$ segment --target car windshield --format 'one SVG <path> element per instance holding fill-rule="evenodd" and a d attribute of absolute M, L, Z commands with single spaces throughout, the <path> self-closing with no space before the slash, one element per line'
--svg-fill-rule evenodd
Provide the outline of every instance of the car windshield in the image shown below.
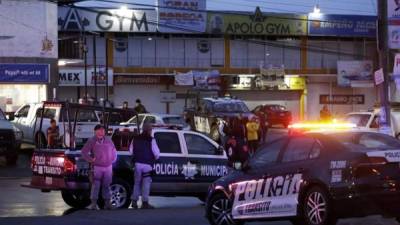
<path fill-rule="evenodd" d="M 249 161 L 249 165 L 251 169 L 258 169 L 276 163 L 278 158 L 279 153 L 286 143 L 288 139 L 285 137 L 271 142 L 260 147 Z"/>
<path fill-rule="evenodd" d="M 182 118 L 184 117 L 176 116 L 174 117 L 164 117 L 163 120 L 164 123 L 167 124 L 183 125 L 183 126 L 187 125 L 184 119 Z"/>
<path fill-rule="evenodd" d="M 286 107 L 285 106 L 277 105 L 272 105 L 274 106 L 269 106 L 270 110 L 277 111 L 286 111 Z"/>
<path fill-rule="evenodd" d="M 346 121 L 350 123 L 354 124 L 358 127 L 366 127 L 371 116 L 370 114 L 351 114 L 346 116 L 345 121 Z"/>
<path fill-rule="evenodd" d="M 0 120 L 6 120 L 6 118 L 2 110 L 0 108 Z"/>
<path fill-rule="evenodd" d="M 213 111 L 216 112 L 226 112 L 233 113 L 231 112 L 238 113 L 245 113 L 249 112 L 249 110 L 246 105 L 242 102 L 215 102 L 213 106 Z"/>
<path fill-rule="evenodd" d="M 400 149 L 400 140 L 385 134 L 368 132 L 358 132 L 354 133 L 334 133 L 327 135 L 332 138 L 346 146 L 346 147 L 352 151 L 359 152 L 382 150 L 387 150 Z"/>

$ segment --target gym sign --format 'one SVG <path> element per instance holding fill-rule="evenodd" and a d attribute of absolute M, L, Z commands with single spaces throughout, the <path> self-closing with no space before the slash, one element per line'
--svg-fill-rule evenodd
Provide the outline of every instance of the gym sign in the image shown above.
<path fill-rule="evenodd" d="M 84 30 L 87 31 L 110 32 L 156 32 L 156 25 L 157 15 L 155 10 L 135 10 L 125 9 L 127 10 L 115 9 L 89 8 L 74 7 L 58 7 L 58 29 L 61 31 L 80 31 Z"/>
<path fill-rule="evenodd" d="M 275 14 L 277 13 L 266 14 L 262 13 L 259 7 L 257 7 L 254 13 L 249 15 L 228 14 L 228 13 L 221 14 L 215 13 L 209 13 L 208 16 L 207 33 L 218 33 L 247 35 L 289 35 L 293 36 L 300 35 L 307 35 L 307 18 L 305 15 L 283 14 Z"/>

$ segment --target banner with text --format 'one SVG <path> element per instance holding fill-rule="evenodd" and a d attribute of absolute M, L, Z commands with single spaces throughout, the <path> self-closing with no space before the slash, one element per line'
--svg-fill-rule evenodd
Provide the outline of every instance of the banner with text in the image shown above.
<path fill-rule="evenodd" d="M 46 64 L 0 64 L 0 83 L 14 83 L 18 84 L 25 83 L 49 83 L 49 75 L 50 65 Z"/>
<path fill-rule="evenodd" d="M 325 36 L 327 35 L 332 36 L 371 37 L 376 37 L 376 26 L 377 16 L 370 16 L 336 15 L 323 15 L 316 17 L 311 15 L 307 18 L 309 19 L 308 25 L 309 29 L 309 35 L 321 35 Z"/>
<path fill-rule="evenodd" d="M 59 71 L 59 86 L 85 86 L 85 75 L 84 68 L 60 68 Z M 107 78 L 105 67 L 99 67 L 96 72 L 97 76 L 97 85 L 100 86 L 106 86 L 106 76 Z M 90 86 L 95 86 L 95 83 L 94 68 L 88 68 L 87 73 L 87 85 Z M 113 70 L 109 68 L 108 73 L 108 86 L 113 86 Z"/>
<path fill-rule="evenodd" d="M 179 33 L 190 33 L 205 32 L 207 20 L 206 5 L 206 0 L 158 0 L 157 12 L 158 16 L 158 32 Z"/>
<path fill-rule="evenodd" d="M 365 82 L 373 82 L 373 62 L 369 60 L 364 60 L 366 61 L 338 61 L 337 64 L 338 75 L 337 80 L 338 85 L 344 87 L 349 87 L 353 86 L 353 84 Z"/>
<path fill-rule="evenodd" d="M 207 33 L 218 33 L 249 35 L 285 35 L 298 36 L 307 34 L 307 16 L 303 15 L 267 13 L 269 14 L 263 14 L 258 7 L 253 14 L 243 15 L 244 14 L 208 13 Z"/>
<path fill-rule="evenodd" d="M 140 10 L 122 9 L 87 8 L 71 7 L 58 7 L 58 27 L 60 31 L 80 31 L 84 30 L 87 31 L 110 32 L 156 32 L 157 16 L 155 10 L 147 9 Z"/>

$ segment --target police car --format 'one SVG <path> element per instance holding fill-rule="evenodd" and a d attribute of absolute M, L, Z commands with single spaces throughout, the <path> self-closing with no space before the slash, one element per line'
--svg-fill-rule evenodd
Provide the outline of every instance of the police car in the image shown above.
<path fill-rule="evenodd" d="M 206 206 L 206 214 L 210 224 L 215 225 L 241 224 L 246 221 L 259 220 L 279 220 L 286 219 L 291 220 L 293 224 L 312 225 L 327 225 L 336 224 L 337 218 L 358 217 L 367 216 L 373 214 L 381 214 L 387 217 L 396 217 L 400 223 L 400 141 L 388 135 L 373 132 L 357 130 L 331 129 L 325 129 L 316 131 L 296 132 L 260 147 L 257 153 L 240 169 L 218 180 L 210 186 Z"/>
<path fill-rule="evenodd" d="M 192 131 L 188 131 L 168 129 L 153 129 L 153 135 L 160 149 L 160 158 L 154 166 L 154 171 L 151 195 L 164 196 L 193 196 L 205 201 L 208 186 L 217 179 L 227 174 L 227 158 L 223 148 L 206 136 Z M 63 200 L 72 207 L 79 208 L 85 208 L 90 202 L 89 196 L 90 190 L 89 174 L 91 166 L 81 158 L 80 150 L 53 150 L 35 150 L 32 160 L 33 177 L 30 184 L 24 186 L 40 189 L 44 191 L 60 190 Z M 111 197 L 113 208 L 127 208 L 130 204 L 130 198 L 133 188 L 134 175 L 132 158 L 128 150 L 129 142 L 133 137 L 133 132 L 122 127 L 123 131 L 117 132 L 112 138 L 118 150 L 118 160 L 113 166 L 113 181 L 111 187 L 112 197 Z"/>

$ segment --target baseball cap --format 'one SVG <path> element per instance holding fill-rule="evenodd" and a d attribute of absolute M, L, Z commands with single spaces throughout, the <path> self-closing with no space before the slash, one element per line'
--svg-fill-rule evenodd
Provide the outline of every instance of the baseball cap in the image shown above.
<path fill-rule="evenodd" d="M 97 124 L 94 128 L 95 131 L 101 129 L 105 129 L 105 127 L 101 124 Z"/>

